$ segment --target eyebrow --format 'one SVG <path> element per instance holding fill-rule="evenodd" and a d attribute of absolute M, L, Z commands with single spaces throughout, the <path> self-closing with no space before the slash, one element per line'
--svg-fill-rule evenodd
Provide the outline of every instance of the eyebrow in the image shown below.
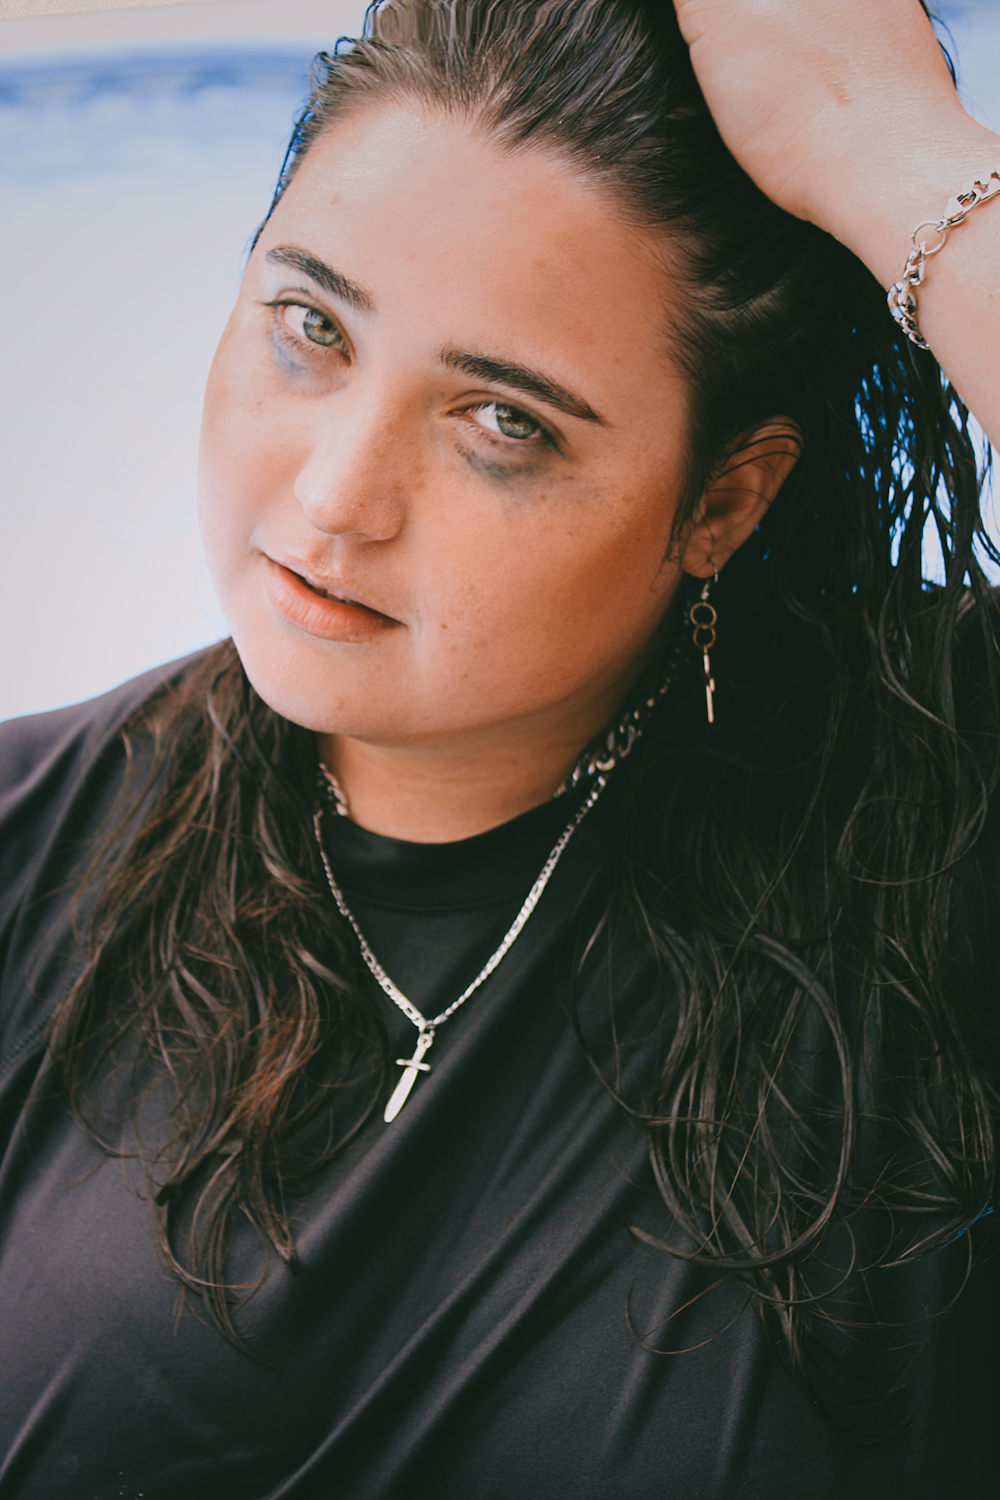
<path fill-rule="evenodd" d="M 529 369 L 510 363 L 475 354 L 452 349 L 443 349 L 438 356 L 447 368 L 463 372 L 478 380 L 503 385 L 536 397 L 551 406 L 573 417 L 602 425 L 604 419 L 585 401 L 555 381 Z"/>
<path fill-rule="evenodd" d="M 374 299 L 368 291 L 306 251 L 294 246 L 279 246 L 267 251 L 266 260 L 273 264 L 287 265 L 299 271 L 325 290 L 331 296 L 345 302 L 358 312 L 367 313 L 374 310 Z"/>

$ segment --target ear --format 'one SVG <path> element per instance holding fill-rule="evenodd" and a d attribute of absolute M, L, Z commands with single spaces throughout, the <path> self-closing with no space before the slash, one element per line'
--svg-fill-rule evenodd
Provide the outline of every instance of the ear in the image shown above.
<path fill-rule="evenodd" d="M 758 525 L 797 461 L 802 447 L 802 436 L 798 425 L 787 418 L 775 417 L 754 430 L 729 456 L 723 467 L 707 486 L 702 496 L 683 549 L 682 566 L 684 572 L 694 577 L 709 578 L 719 571 Z"/>

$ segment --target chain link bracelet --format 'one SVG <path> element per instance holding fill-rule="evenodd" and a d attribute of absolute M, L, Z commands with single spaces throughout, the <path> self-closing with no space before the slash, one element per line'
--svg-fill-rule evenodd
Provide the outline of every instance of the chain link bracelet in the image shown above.
<path fill-rule="evenodd" d="M 918 224 L 911 234 L 911 248 L 900 280 L 890 287 L 887 296 L 889 310 L 895 320 L 914 344 L 923 349 L 929 348 L 917 325 L 917 305 L 913 290 L 923 284 L 927 261 L 944 248 L 949 231 L 964 222 L 970 213 L 982 203 L 1000 194 L 1000 163 L 989 175 L 972 179 L 947 205 L 944 215 L 937 221 L 925 220 Z M 938 242 L 928 247 L 926 240 L 917 240 L 920 232 L 929 227 L 939 236 Z"/>

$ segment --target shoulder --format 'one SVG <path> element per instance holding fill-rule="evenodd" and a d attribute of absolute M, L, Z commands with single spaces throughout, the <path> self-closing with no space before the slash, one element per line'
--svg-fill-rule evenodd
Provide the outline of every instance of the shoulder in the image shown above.
<path fill-rule="evenodd" d="M 181 680 L 206 653 L 202 652 L 151 670 L 91 700 L 44 713 L 17 718 L 0 723 L 0 892 L 18 856 L 21 839 L 30 831 L 36 840 L 60 822 L 68 806 L 87 788 L 105 780 L 113 762 L 120 761 L 126 751 L 122 731 L 138 709 L 153 696 Z"/>
<path fill-rule="evenodd" d="M 148 746 L 123 732 L 145 703 L 182 682 L 208 653 L 202 652 L 147 672 L 88 702 L 0 723 L 0 1075 L 14 1036 L 34 1028 L 34 1020 L 56 1000 L 75 964 L 76 902 L 84 876 L 103 840 L 127 811 L 131 787 L 138 793 L 145 784 L 149 761 Z"/>
<path fill-rule="evenodd" d="M 93 699 L 51 711 L 0 721 L 0 819 L 5 819 L 36 799 L 37 792 L 84 770 L 98 760 L 103 749 L 140 705 L 186 667 L 187 659 L 144 673 Z"/>

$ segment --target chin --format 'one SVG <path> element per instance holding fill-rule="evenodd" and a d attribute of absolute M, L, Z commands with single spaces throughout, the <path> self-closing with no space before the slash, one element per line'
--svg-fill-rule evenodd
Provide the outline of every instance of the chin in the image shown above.
<path fill-rule="evenodd" d="M 360 682 L 347 663 L 338 662 L 325 652 L 306 643 L 265 641 L 233 631 L 233 640 L 247 676 L 256 693 L 273 711 L 291 722 L 316 733 L 365 737 L 379 729 L 377 706 L 387 696 Z"/>

